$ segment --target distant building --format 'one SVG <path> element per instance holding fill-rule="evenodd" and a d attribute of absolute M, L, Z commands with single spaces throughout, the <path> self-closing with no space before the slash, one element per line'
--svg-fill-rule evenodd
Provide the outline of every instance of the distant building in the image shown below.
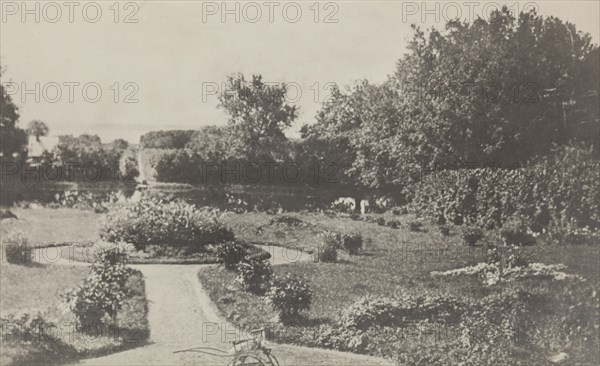
<path fill-rule="evenodd" d="M 40 136 L 38 141 L 35 136 L 29 136 L 28 142 L 28 146 L 27 163 L 33 165 L 39 164 L 43 157 L 44 152 L 51 152 L 58 143 L 60 139 L 56 136 Z"/>

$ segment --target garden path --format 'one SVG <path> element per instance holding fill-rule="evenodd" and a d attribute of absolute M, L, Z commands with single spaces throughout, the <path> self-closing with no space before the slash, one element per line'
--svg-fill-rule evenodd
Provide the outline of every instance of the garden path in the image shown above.
<path fill-rule="evenodd" d="M 147 345 L 101 357 L 78 361 L 78 365 L 205 365 L 226 366 L 230 359 L 196 353 L 172 353 L 175 351 L 199 346 L 223 349 L 231 349 L 231 340 L 245 338 L 244 334 L 222 318 L 198 279 L 198 273 L 202 265 L 141 264 L 131 266 L 142 272 L 145 278 L 146 293 L 149 304 L 148 318 L 150 327 L 150 338 Z M 282 366 L 301 365 L 355 365 L 359 366 L 378 365 L 389 365 L 385 360 L 371 357 L 328 350 L 287 345 L 271 344 L 273 352 Z M 272 264 L 279 265 L 295 260 L 312 261 L 312 255 L 278 247 L 265 247 L 272 255 Z M 71 265 L 76 264 L 67 260 L 55 260 L 51 263 L 62 265 Z M 35 256 L 42 261 L 43 257 Z"/>

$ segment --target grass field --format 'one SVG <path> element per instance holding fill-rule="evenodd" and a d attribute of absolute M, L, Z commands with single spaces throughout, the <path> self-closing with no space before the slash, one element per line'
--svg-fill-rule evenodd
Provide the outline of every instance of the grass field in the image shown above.
<path fill-rule="evenodd" d="M 0 265 L 0 317 L 5 318 L 10 314 L 41 313 L 45 320 L 53 324 L 53 333 L 58 337 L 34 343 L 8 337 L 3 343 L 0 364 L 48 364 L 50 360 L 58 364 L 72 360 L 114 352 L 118 350 L 133 347 L 145 342 L 149 333 L 147 322 L 147 302 L 145 297 L 144 282 L 141 273 L 137 272 L 131 277 L 127 285 L 132 294 L 125 301 L 117 317 L 117 326 L 110 329 L 99 329 L 92 334 L 84 334 L 75 329 L 75 319 L 63 303 L 62 294 L 71 289 L 78 286 L 89 271 L 88 267 L 78 266 L 44 265 L 34 263 L 27 265 L 15 265 L 3 261 Z M 26 233 L 30 246 L 42 247 L 67 243 L 86 243 L 98 240 L 98 221 L 100 216 L 92 212 L 69 209 L 15 209 L 11 211 L 20 219 L 2 220 L 2 235 L 18 230 Z M 63 248 L 50 248 L 54 250 Z"/>
<path fill-rule="evenodd" d="M 2 295 L 0 306 L 1 312 L 0 316 L 4 318 L 9 314 L 30 313 L 41 312 L 45 320 L 53 324 L 52 333 L 60 335 L 55 339 L 49 339 L 39 343 L 23 342 L 19 339 L 13 339 L 8 336 L 7 341 L 3 344 L 0 363 L 4 365 L 19 364 L 49 364 L 51 360 L 56 363 L 110 353 L 140 345 L 145 342 L 149 334 L 147 322 L 147 303 L 145 297 L 144 282 L 141 273 L 135 273 L 129 281 L 128 286 L 133 294 L 126 299 L 117 317 L 117 328 L 99 328 L 90 333 L 83 334 L 75 328 L 75 319 L 62 303 L 61 294 L 78 285 L 88 272 L 86 267 L 55 266 L 49 265 L 28 267 L 9 264 L 2 264 L 0 271 L 0 284 Z"/>
<path fill-rule="evenodd" d="M 229 320 L 245 330 L 267 325 L 276 341 L 321 347 L 317 339 L 323 326 L 335 326 L 341 312 L 361 296 L 370 295 L 401 297 L 408 293 L 447 293 L 463 299 L 477 299 L 502 290 L 503 285 L 484 287 L 477 280 L 469 278 L 441 279 L 432 277 L 430 272 L 454 269 L 481 262 L 484 258 L 484 249 L 467 247 L 461 239 L 459 227 L 453 227 L 448 237 L 441 236 L 436 227 L 425 223 L 420 231 L 409 231 L 409 223 L 415 220 L 414 216 L 370 215 L 400 221 L 399 229 L 351 218 L 347 215 L 330 215 L 311 213 L 295 213 L 287 215 L 296 218 L 295 224 L 290 225 L 273 220 L 282 216 L 259 213 L 227 213 L 222 220 L 232 227 L 237 238 L 252 243 L 283 246 L 314 253 L 318 248 L 317 234 L 327 230 L 361 233 L 365 248 L 357 255 L 340 254 L 338 263 L 304 262 L 290 262 L 273 268 L 276 274 L 294 273 L 308 283 L 313 292 L 313 302 L 303 321 L 291 326 L 284 326 L 277 321 L 275 313 L 262 298 L 241 290 L 234 285 L 235 274 L 218 267 L 209 267 L 199 272 L 199 278 L 222 313 Z M 1 316 L 28 308 L 45 312 L 48 318 L 60 324 L 72 324 L 71 314 L 60 307 L 61 294 L 77 285 L 86 274 L 88 269 L 81 267 L 42 265 L 20 266 L 3 263 L 0 269 L 1 298 L 0 303 Z M 41 350 L 10 343 L 3 344 L 2 365 L 24 359 L 34 363 L 51 353 L 73 359 L 84 356 L 97 355 L 137 345 L 148 337 L 146 317 L 147 311 L 142 278 L 138 273 L 129 284 L 135 295 L 125 303 L 119 318 L 118 334 L 98 334 L 91 342 L 76 332 L 68 332 L 62 342 Z M 44 246 L 66 243 L 87 243 L 98 241 L 98 224 L 102 216 L 91 212 L 71 209 L 42 209 L 13 209 L 18 219 L 2 220 L 2 234 L 14 230 L 26 231 L 31 245 Z M 528 250 L 529 261 L 550 264 L 559 262 L 568 266 L 567 273 L 583 275 L 587 283 L 597 288 L 600 284 L 600 269 L 597 264 L 600 251 L 598 246 L 538 245 Z M 375 348 L 369 349 L 367 353 L 392 357 L 399 352 L 410 353 L 424 343 L 420 338 L 403 339 L 400 343 L 391 341 L 383 330 L 379 333 L 369 333 Z M 78 244 L 49 249 L 74 260 L 90 260 L 94 255 Z M 531 280 L 517 285 L 527 289 L 554 288 L 560 293 L 562 284 Z M 177 258 L 154 259 L 158 263 L 186 262 Z M 594 359 L 594 355 L 575 359 L 580 364 Z"/>
<path fill-rule="evenodd" d="M 22 231 L 26 233 L 30 246 L 39 246 L 58 245 L 68 243 L 87 243 L 99 241 L 99 226 L 102 215 L 89 211 L 64 208 L 53 209 L 47 208 L 27 209 L 15 208 L 11 208 L 11 212 L 19 219 L 8 219 L 2 220 L 1 231 L 1 235 L 5 235 L 10 231 Z"/>
<path fill-rule="evenodd" d="M 482 249 L 472 249 L 463 244 L 457 228 L 453 228 L 450 237 L 442 237 L 433 226 L 426 224 L 420 232 L 408 231 L 406 223 L 414 219 L 410 216 L 395 216 L 402 223 L 399 229 L 380 226 L 375 223 L 353 220 L 347 217 L 329 217 L 317 214 L 290 214 L 306 223 L 299 226 L 268 225 L 273 216 L 259 213 L 240 215 L 229 214 L 225 219 L 234 229 L 237 235 L 249 241 L 276 244 L 312 251 L 316 249 L 316 234 L 326 229 L 360 232 L 366 245 L 360 255 L 352 256 L 342 254 L 337 263 L 291 263 L 273 268 L 276 274 L 291 272 L 305 280 L 313 291 L 313 302 L 304 322 L 295 326 L 283 327 L 275 321 L 275 313 L 265 302 L 263 298 L 244 292 L 233 286 L 235 274 L 218 268 L 208 268 L 200 272 L 199 277 L 224 316 L 243 328 L 255 328 L 265 324 L 269 325 L 278 341 L 317 346 L 316 337 L 322 324 L 334 324 L 341 311 L 358 298 L 367 295 L 381 295 L 389 297 L 401 297 L 405 292 L 419 293 L 428 292 L 449 293 L 462 298 L 478 298 L 500 290 L 501 286 L 486 288 L 472 278 L 444 279 L 431 278 L 430 272 L 459 268 L 482 261 L 483 253 Z M 600 283 L 600 270 L 597 263 L 600 253 L 598 246 L 553 246 L 537 245 L 528 252 L 530 261 L 550 264 L 559 262 L 568 266 L 567 272 L 585 277 L 587 283 L 597 287 Z M 528 280 L 523 286 L 534 289 L 547 286 L 545 281 Z M 382 343 L 379 351 L 371 352 L 379 355 L 390 356 L 385 349 L 387 345 Z M 264 229 L 260 233 L 253 229 L 260 226 Z"/>

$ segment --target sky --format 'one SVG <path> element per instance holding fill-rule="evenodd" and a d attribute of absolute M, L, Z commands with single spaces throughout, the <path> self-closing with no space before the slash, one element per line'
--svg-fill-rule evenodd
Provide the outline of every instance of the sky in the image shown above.
<path fill-rule="evenodd" d="M 410 24 L 441 28 L 447 20 L 458 16 L 469 21 L 478 16 L 485 17 L 496 7 L 505 3 L 514 12 L 535 7 L 541 15 L 552 15 L 573 23 L 582 31 L 589 33 L 597 45 L 600 32 L 600 2 L 596 0 L 582 1 L 491 2 L 459 1 L 432 2 L 370 1 L 296 1 L 292 2 L 252 1 L 234 2 L 212 1 L 144 1 L 30 2 L 0 0 L 0 60 L 4 71 L 1 81 L 20 109 L 20 126 L 36 118 L 49 124 L 51 135 L 89 133 L 98 135 L 106 142 L 120 137 L 136 144 L 147 131 L 173 129 L 196 129 L 206 125 L 226 125 L 228 115 L 218 107 L 217 93 L 226 91 L 222 84 L 231 73 L 261 74 L 266 82 L 287 82 L 289 89 L 288 101 L 300 107 L 300 117 L 286 133 L 291 137 L 297 137 L 299 128 L 306 123 L 312 123 L 333 82 L 343 87 L 364 78 L 376 83 L 384 81 L 394 71 L 396 61 L 401 57 L 412 34 Z"/>

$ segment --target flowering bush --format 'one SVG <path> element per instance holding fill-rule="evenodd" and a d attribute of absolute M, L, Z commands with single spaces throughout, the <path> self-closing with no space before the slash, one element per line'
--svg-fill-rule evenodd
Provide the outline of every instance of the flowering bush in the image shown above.
<path fill-rule="evenodd" d="M 80 286 L 68 292 L 64 296 L 69 308 L 77 318 L 79 329 L 88 330 L 100 325 L 113 322 L 128 293 L 126 285 L 132 271 L 126 264 L 127 258 L 127 253 L 119 248 L 112 248 L 108 249 L 100 249 L 96 254 L 96 262 L 92 264 L 90 273 Z"/>
<path fill-rule="evenodd" d="M 273 274 L 272 266 L 267 261 L 255 259 L 250 259 L 248 260 L 244 260 L 237 265 L 237 271 L 238 275 L 235 281 L 240 284 L 243 289 L 259 295 L 263 294 L 270 285 Z"/>
<path fill-rule="evenodd" d="M 320 247 L 327 248 L 344 249 L 347 253 L 352 254 L 358 254 L 362 248 L 363 244 L 363 239 L 361 233 L 345 233 L 334 231 L 329 230 L 319 235 L 319 239 Z"/>
<path fill-rule="evenodd" d="M 487 262 L 481 262 L 475 265 L 441 272 L 435 271 L 430 272 L 433 277 L 459 277 L 463 276 L 479 278 L 484 285 L 488 286 L 495 285 L 501 282 L 512 282 L 528 278 L 548 279 L 558 281 L 570 280 L 585 281 L 582 277 L 565 273 L 564 271 L 567 267 L 561 264 L 546 265 L 541 263 L 526 263 L 525 258 L 519 247 L 506 247 L 492 246 L 488 249 L 487 258 Z"/>
<path fill-rule="evenodd" d="M 338 247 L 330 243 L 325 242 L 321 244 L 320 243 L 318 250 L 318 258 L 320 262 L 331 262 L 329 263 L 337 262 L 337 253 Z"/>
<path fill-rule="evenodd" d="M 348 253 L 352 255 L 358 254 L 361 249 L 362 249 L 363 245 L 363 239 L 361 233 L 343 233 L 342 236 L 343 247 L 346 251 Z"/>
<path fill-rule="evenodd" d="M 462 231 L 462 236 L 466 244 L 470 246 L 476 246 L 478 243 L 483 237 L 483 231 L 477 227 L 465 227 Z"/>
<path fill-rule="evenodd" d="M 339 322 L 341 327 L 351 329 L 358 329 L 365 330 L 373 326 L 402 326 L 409 321 L 415 321 L 424 319 L 435 320 L 446 320 L 456 318 L 462 310 L 462 305 L 458 300 L 451 296 L 427 293 L 416 295 L 409 293 L 405 293 L 399 298 L 373 297 L 369 296 L 361 298 L 356 301 L 342 312 Z"/>
<path fill-rule="evenodd" d="M 185 247 L 188 251 L 204 251 L 207 245 L 234 240 L 234 234 L 230 229 L 219 221 L 220 212 L 213 210 L 199 210 L 194 206 L 180 200 L 168 200 L 161 197 L 147 197 L 137 202 L 121 205 L 116 207 L 107 214 L 106 220 L 101 230 L 102 239 L 112 242 L 125 242 L 133 244 L 139 250 L 143 250 L 148 245 L 172 246 L 181 248 Z"/>
<path fill-rule="evenodd" d="M 312 301 L 312 292 L 307 285 L 293 274 L 289 273 L 282 277 L 275 277 L 273 283 L 266 293 L 265 298 L 268 304 L 272 306 L 278 313 L 280 321 L 285 323 L 292 322 L 298 319 L 301 311 L 309 309 Z"/>
<path fill-rule="evenodd" d="M 468 296 L 456 298 L 439 294 L 420 294 L 402 293 L 398 298 L 371 297 L 361 298 L 344 310 L 336 324 L 321 326 L 317 338 L 318 344 L 329 348 L 391 357 L 396 363 L 415 365 L 513 365 L 550 364 L 553 355 L 564 354 L 569 356 L 569 364 L 592 364 L 598 355 L 600 319 L 597 315 L 600 310 L 599 289 L 577 281 L 539 287 L 538 283 L 530 287 L 514 284 L 498 287 L 487 295 Z"/>
<path fill-rule="evenodd" d="M 33 251 L 29 246 L 27 236 L 21 232 L 14 232 L 10 231 L 6 236 L 2 238 L 1 242 L 6 260 L 9 263 L 22 265 L 31 264 L 33 257 Z"/>
<path fill-rule="evenodd" d="M 108 211 L 112 205 L 118 201 L 118 195 L 114 192 L 108 192 L 104 193 L 80 191 L 73 191 L 67 190 L 63 192 L 55 194 L 55 201 L 60 207 L 71 208 L 86 210 L 93 210 L 99 213 L 104 213 Z"/>
<path fill-rule="evenodd" d="M 241 262 L 245 258 L 247 254 L 247 247 L 243 243 L 236 241 L 229 241 L 217 244 L 212 248 L 215 254 L 219 263 L 223 264 L 225 268 L 230 270 L 235 268 L 237 264 Z"/>
<path fill-rule="evenodd" d="M 430 274 L 434 277 L 451 277 L 468 276 L 480 278 L 484 285 L 489 286 L 502 282 L 510 282 L 527 278 L 538 278 L 549 279 L 558 281 L 569 280 L 584 280 L 580 276 L 568 274 L 563 271 L 568 267 L 561 264 L 547 265 L 540 263 L 531 263 L 525 266 L 509 267 L 504 268 L 497 263 L 478 263 L 477 265 L 441 272 L 434 271 Z"/>
<path fill-rule="evenodd" d="M 334 326 L 328 324 L 320 327 L 317 336 L 317 341 L 322 347 L 335 349 L 343 351 L 349 351 L 357 353 L 364 353 L 367 349 L 368 344 L 368 339 L 365 333 L 359 333 L 352 329 L 347 329 L 342 327 Z"/>

